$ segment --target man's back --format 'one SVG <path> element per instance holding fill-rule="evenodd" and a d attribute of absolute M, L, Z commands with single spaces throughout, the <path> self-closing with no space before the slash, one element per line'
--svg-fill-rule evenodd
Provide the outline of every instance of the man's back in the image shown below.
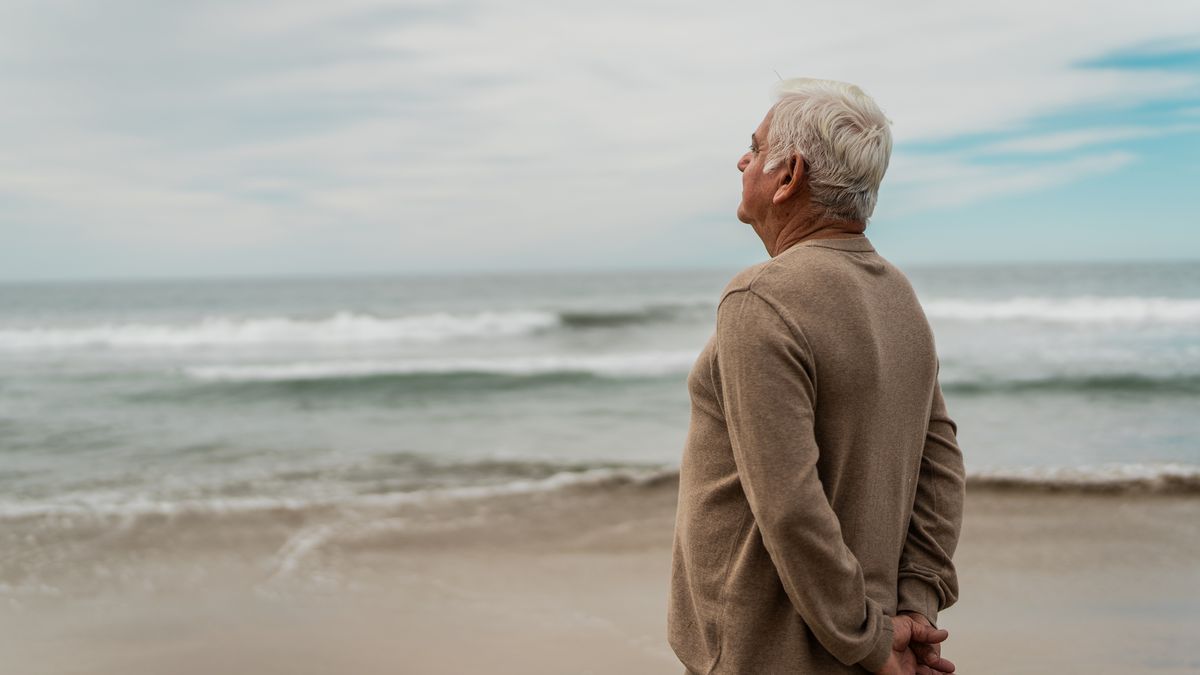
<path fill-rule="evenodd" d="M 953 602 L 958 589 L 949 560 L 961 515 L 962 485 L 961 458 L 937 383 L 938 362 L 929 325 L 904 274 L 876 253 L 866 236 L 847 239 L 809 239 L 735 276 L 722 295 L 716 330 L 688 377 L 693 414 L 682 461 L 669 616 L 669 641 L 690 672 L 749 673 L 859 672 L 880 665 L 890 652 L 899 578 L 907 575 L 912 605 L 929 605 L 929 615 Z M 925 465 L 922 506 L 910 541 L 910 522 L 928 448 L 941 453 L 943 466 Z M 954 529 L 948 546 L 936 529 Z"/>

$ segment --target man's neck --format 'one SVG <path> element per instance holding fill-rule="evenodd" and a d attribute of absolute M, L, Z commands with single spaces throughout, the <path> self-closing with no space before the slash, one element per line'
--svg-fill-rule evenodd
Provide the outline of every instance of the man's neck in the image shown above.
<path fill-rule="evenodd" d="M 865 224 L 861 222 L 834 219 L 824 216 L 817 217 L 799 217 L 791 218 L 780 227 L 774 230 L 774 236 L 764 237 L 764 243 L 770 256 L 773 257 L 802 241 L 813 239 L 846 238 L 862 236 L 865 230 Z"/>

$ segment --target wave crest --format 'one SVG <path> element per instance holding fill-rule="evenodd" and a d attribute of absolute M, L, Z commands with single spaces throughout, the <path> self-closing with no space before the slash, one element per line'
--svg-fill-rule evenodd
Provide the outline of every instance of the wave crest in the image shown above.
<path fill-rule="evenodd" d="M 579 355 L 528 356 L 500 358 L 453 358 L 409 360 L 305 362 L 270 365 L 197 366 L 185 369 L 186 376 L 201 380 L 224 382 L 283 382 L 325 380 L 348 380 L 385 377 L 475 375 L 493 375 L 515 377 L 534 377 L 548 375 L 585 375 L 603 377 L 652 377 L 685 372 L 693 363 L 697 353 L 690 351 L 655 352 Z"/>
<path fill-rule="evenodd" d="M 97 501 L 30 502 L 12 501 L 0 502 L 0 521 L 68 517 L 113 518 L 141 517 L 212 516 L 274 512 L 292 512 L 427 505 L 581 489 L 599 490 L 632 487 L 677 491 L 678 468 L 673 466 L 619 465 L 606 464 L 594 466 L 554 467 L 540 466 L 527 477 L 515 475 L 505 482 L 472 485 L 446 486 L 394 492 L 308 498 L 277 496 L 195 498 L 179 500 L 159 500 L 142 497 L 120 500 L 111 497 Z M 1167 494 L 1200 496 L 1200 465 L 1173 463 L 1116 463 L 1092 466 L 1062 467 L 988 468 L 967 472 L 967 489 L 1040 492 L 1119 494 Z"/>
<path fill-rule="evenodd" d="M 1200 322 L 1200 299 L 1126 296 L 1080 296 L 1059 298 L 1037 297 L 1019 297 L 997 300 L 957 299 L 935 299 L 922 303 L 928 318 L 970 321 L 1001 321 L 1024 320 L 1063 323 L 1145 323 L 1152 322 L 1175 323 Z"/>
<path fill-rule="evenodd" d="M 224 347 L 271 345 L 334 345 L 397 342 L 434 342 L 463 338 L 517 337 L 556 328 L 575 329 L 618 328 L 633 325 L 674 321 L 696 316 L 711 308 L 712 303 L 695 300 L 680 301 L 621 308 L 552 311 L 539 309 L 466 313 L 439 312 L 416 315 L 384 317 L 343 310 L 323 318 L 299 318 L 283 316 L 242 317 L 214 316 L 187 323 L 108 323 L 78 326 L 0 327 L 0 349 L 18 350 L 105 347 L 118 349 Z"/>
<path fill-rule="evenodd" d="M 942 376 L 942 387 L 945 392 L 960 394 L 1010 394 L 1028 392 L 1062 392 L 1066 393 L 1095 392 L 1190 395 L 1200 393 L 1200 374 L 1177 373 L 1163 374 L 1129 373 L 1095 373 L 1091 374 L 1069 374 L 1022 378 L 1008 378 L 981 376 L 971 377 Z"/>
<path fill-rule="evenodd" d="M 1134 493 L 1181 494 L 1200 495 L 1200 466 L 1174 463 L 1154 464 L 1134 463 L 1076 467 L 1045 467 L 1014 469 L 985 469 L 968 475 L 968 487 L 1018 491 L 1101 493 L 1119 494 Z"/>
<path fill-rule="evenodd" d="M 106 324 L 73 328 L 12 328 L 0 330 L 0 349 L 76 348 L 81 347 L 148 348 L 232 347 L 283 344 L 308 344 L 317 345 L 392 342 L 399 341 L 434 342 L 455 338 L 519 336 L 558 326 L 561 320 L 556 313 L 533 311 L 483 312 L 461 315 L 443 313 L 385 318 L 351 312 L 340 312 L 323 319 L 300 319 L 284 317 L 237 318 L 213 317 L 189 324 L 156 324 L 140 323 Z"/>

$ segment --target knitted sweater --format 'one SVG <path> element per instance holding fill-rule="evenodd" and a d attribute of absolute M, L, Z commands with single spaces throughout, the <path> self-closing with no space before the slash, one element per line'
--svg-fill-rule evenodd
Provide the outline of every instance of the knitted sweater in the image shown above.
<path fill-rule="evenodd" d="M 844 239 L 808 239 L 736 275 L 721 294 L 716 329 L 687 377 L 692 415 L 681 463 L 668 618 L 668 641 L 689 672 L 764 675 L 792 673 L 857 673 L 877 671 L 889 656 L 893 634 L 890 617 L 903 610 L 918 611 L 936 623 L 937 613 L 957 600 L 958 586 L 952 558 L 960 532 L 965 488 L 962 455 L 938 383 L 938 362 L 932 332 L 907 277 L 877 253 L 865 235 Z"/>

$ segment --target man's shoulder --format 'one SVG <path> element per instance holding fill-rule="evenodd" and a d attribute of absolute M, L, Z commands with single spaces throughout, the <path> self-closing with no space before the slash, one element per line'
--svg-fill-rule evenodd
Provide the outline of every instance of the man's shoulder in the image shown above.
<path fill-rule="evenodd" d="M 789 251 L 741 270 L 728 282 L 721 295 L 721 302 L 734 293 L 749 291 L 771 303 L 784 298 L 796 299 L 803 289 L 812 285 L 815 279 L 820 279 L 837 266 L 836 256 L 826 256 L 816 247 L 800 247 L 800 249 Z"/>
<path fill-rule="evenodd" d="M 740 271 L 732 277 L 723 290 L 720 297 L 721 303 L 730 295 L 738 292 L 750 290 L 755 281 L 760 275 L 766 267 L 772 264 L 775 260 L 771 259 L 750 266 Z"/>

